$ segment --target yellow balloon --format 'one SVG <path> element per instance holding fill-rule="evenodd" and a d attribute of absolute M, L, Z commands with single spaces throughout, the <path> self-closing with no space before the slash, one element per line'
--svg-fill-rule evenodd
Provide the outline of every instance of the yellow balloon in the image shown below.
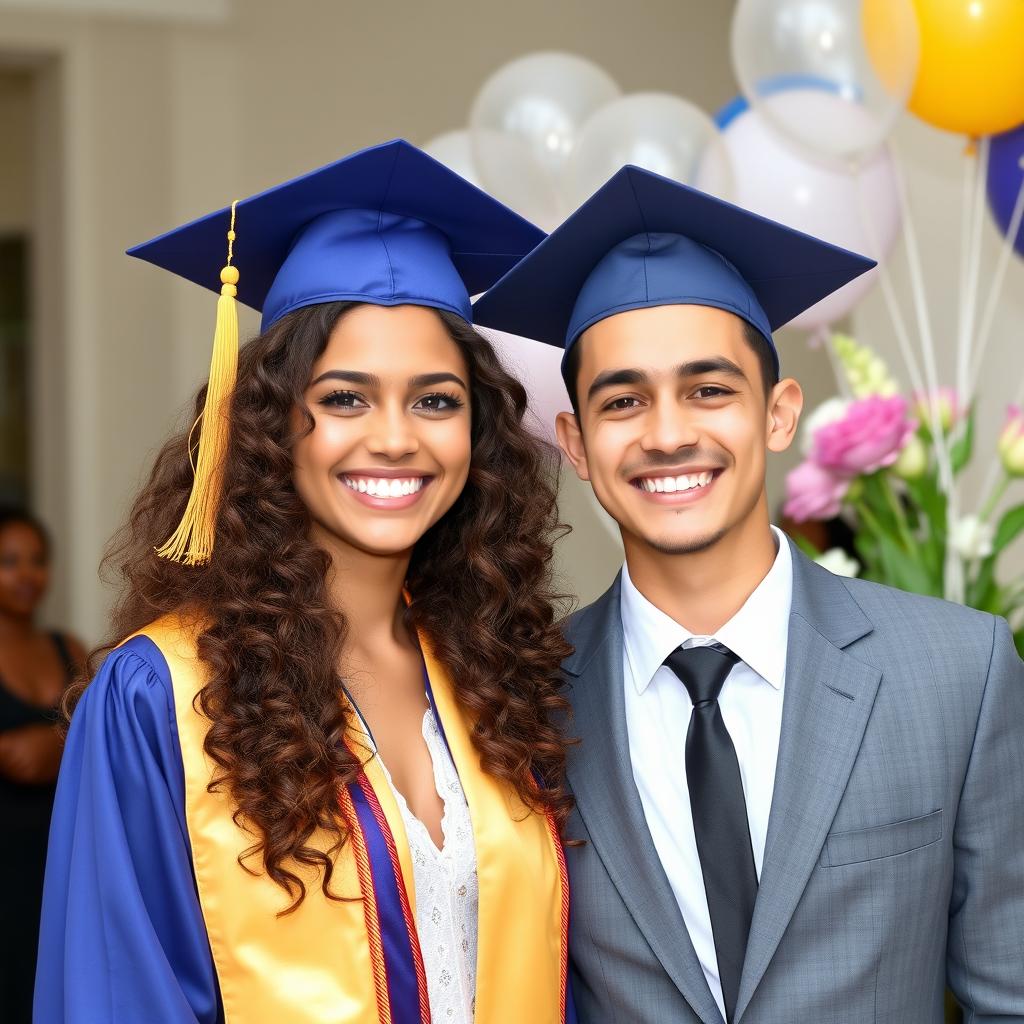
<path fill-rule="evenodd" d="M 861 11 L 863 29 L 870 61 L 882 87 L 890 96 L 906 102 L 916 80 L 919 51 L 919 31 L 916 7 L 918 0 L 863 0 Z"/>
<path fill-rule="evenodd" d="M 1024 0 L 915 0 L 920 32 L 920 65 L 908 108 L 925 122 L 949 131 L 976 137 L 1004 132 L 1024 122 Z M 865 14 L 865 27 L 870 28 L 871 19 Z"/>

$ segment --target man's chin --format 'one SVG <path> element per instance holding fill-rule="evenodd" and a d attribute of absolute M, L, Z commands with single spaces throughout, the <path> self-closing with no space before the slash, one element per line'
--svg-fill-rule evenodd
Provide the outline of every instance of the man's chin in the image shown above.
<path fill-rule="evenodd" d="M 675 535 L 643 536 L 643 541 L 652 549 L 663 555 L 679 556 L 696 554 L 709 550 L 718 544 L 728 532 L 727 527 L 718 530 L 701 533 L 690 533 Z"/>

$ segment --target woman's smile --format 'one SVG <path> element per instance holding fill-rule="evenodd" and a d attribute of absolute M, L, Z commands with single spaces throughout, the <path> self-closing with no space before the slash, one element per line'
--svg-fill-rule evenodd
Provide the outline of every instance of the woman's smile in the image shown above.
<path fill-rule="evenodd" d="M 403 510 L 416 503 L 432 480 L 433 476 L 405 470 L 379 470 L 346 471 L 340 474 L 340 479 L 352 493 L 354 498 L 370 508 L 386 510 Z"/>

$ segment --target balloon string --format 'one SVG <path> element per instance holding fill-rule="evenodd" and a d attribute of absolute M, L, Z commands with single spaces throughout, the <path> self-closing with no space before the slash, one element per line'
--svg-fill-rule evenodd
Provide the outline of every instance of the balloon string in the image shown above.
<path fill-rule="evenodd" d="M 981 366 L 993 328 L 999 299 L 1013 252 L 1015 243 L 1024 221 L 1024 155 L 1020 162 L 1022 174 L 1020 184 L 1007 231 L 1004 237 L 993 276 L 979 330 L 974 359 L 971 366 L 971 391 L 973 392 L 980 376 Z"/>
<path fill-rule="evenodd" d="M 962 344 L 966 320 L 966 301 L 969 272 L 969 258 L 971 227 L 972 198 L 974 190 L 974 175 L 977 169 L 977 145 L 975 139 L 969 139 L 963 150 L 963 185 L 961 197 L 961 214 L 959 260 L 958 301 L 957 344 Z"/>
<path fill-rule="evenodd" d="M 990 142 L 987 137 L 980 140 L 978 149 L 977 166 L 974 172 L 970 244 L 962 331 L 957 348 L 957 366 L 956 373 L 957 389 L 961 403 L 966 406 L 973 397 L 970 376 L 971 356 L 974 340 L 980 283 L 982 230 L 984 222 L 985 191 Z"/>
<path fill-rule="evenodd" d="M 912 346 L 908 328 L 893 285 L 887 262 L 882 258 L 880 243 L 873 216 L 867 204 L 862 186 L 862 174 L 856 172 L 856 190 L 860 220 L 864 228 L 873 253 L 877 253 L 880 258 L 876 269 L 885 301 L 899 345 L 900 351 L 913 389 L 923 396 L 925 388 L 920 365 Z"/>
<path fill-rule="evenodd" d="M 925 376 L 932 400 L 928 402 L 931 433 L 936 454 L 940 485 L 947 497 L 947 537 L 951 537 L 959 514 L 958 502 L 950 455 L 949 440 L 941 425 L 938 397 L 938 374 L 935 348 L 925 289 L 921 257 L 915 224 L 909 202 L 903 162 L 894 139 L 892 144 L 898 194 L 903 217 L 906 253 L 910 272 L 910 281 L 920 335 Z M 951 543 L 946 543 L 944 570 L 944 597 L 962 603 L 964 591 L 963 567 Z"/>

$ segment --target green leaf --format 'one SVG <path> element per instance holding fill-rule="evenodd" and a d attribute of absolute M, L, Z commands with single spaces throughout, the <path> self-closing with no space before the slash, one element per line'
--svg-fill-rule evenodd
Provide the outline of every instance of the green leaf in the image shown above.
<path fill-rule="evenodd" d="M 973 453 L 974 425 L 975 416 L 973 406 L 965 421 L 963 432 L 957 441 L 952 446 L 950 456 L 953 473 L 958 474 L 968 463 Z"/>
<path fill-rule="evenodd" d="M 978 573 L 968 587 L 966 595 L 966 604 L 973 608 L 998 614 L 1002 613 L 1002 596 L 995 578 L 996 556 L 991 554 L 981 562 Z"/>
<path fill-rule="evenodd" d="M 795 535 L 789 534 L 790 538 L 804 554 L 813 560 L 821 556 L 822 552 L 807 538 L 799 534 Z"/>
<path fill-rule="evenodd" d="M 931 577 L 939 580 L 943 579 L 945 559 L 945 544 L 943 539 L 930 534 L 923 543 L 919 545 L 920 556 Z"/>
<path fill-rule="evenodd" d="M 887 582 L 900 589 L 916 593 L 937 596 L 941 596 L 942 589 L 940 580 L 935 580 L 921 562 L 909 555 L 889 536 L 883 534 L 878 537 L 880 556 Z"/>
<path fill-rule="evenodd" d="M 854 545 L 862 567 L 860 578 L 874 582 L 885 582 L 885 575 L 881 567 L 877 542 L 872 535 L 862 530 L 857 532 L 854 537 Z"/>
<path fill-rule="evenodd" d="M 947 497 L 941 492 L 935 473 L 930 472 L 923 477 L 906 482 L 907 494 L 915 506 L 928 521 L 929 535 L 936 538 L 945 538 Z"/>
<path fill-rule="evenodd" d="M 863 482 L 863 489 L 859 500 L 869 505 L 869 510 L 885 531 L 894 535 L 899 534 L 899 528 L 896 517 L 886 495 L 885 485 L 881 471 L 861 478 Z"/>
<path fill-rule="evenodd" d="M 1020 628 L 1014 635 L 1013 639 L 1019 655 L 1024 659 L 1024 628 Z"/>
<path fill-rule="evenodd" d="M 993 543 L 993 552 L 998 553 L 1014 541 L 1024 528 L 1024 503 L 1010 509 L 1002 516 L 998 525 Z"/>

